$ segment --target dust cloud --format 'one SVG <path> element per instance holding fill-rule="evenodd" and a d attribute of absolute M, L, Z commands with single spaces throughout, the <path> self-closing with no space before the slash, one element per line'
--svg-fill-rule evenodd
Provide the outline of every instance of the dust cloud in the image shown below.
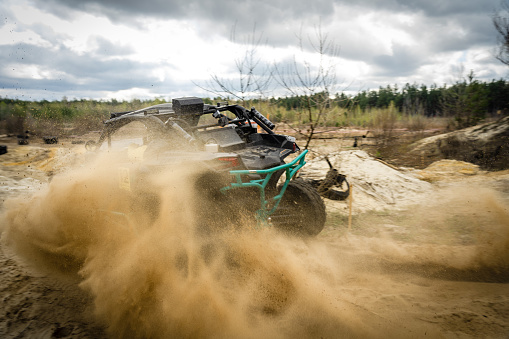
<path fill-rule="evenodd" d="M 402 217 L 405 231 L 399 234 L 381 232 L 379 237 L 371 238 L 349 236 L 346 241 L 387 269 L 393 270 L 417 272 L 430 277 L 452 280 L 487 282 L 509 282 L 509 211 L 507 202 L 496 190 L 478 185 L 448 186 L 436 191 L 430 201 L 410 209 Z"/>
<path fill-rule="evenodd" d="M 479 228 L 476 240 L 465 244 L 433 243 L 405 244 L 390 236 L 375 238 L 351 235 L 331 240 L 325 236 L 314 239 L 300 239 L 282 235 L 269 228 L 259 229 L 246 221 L 243 226 L 225 224 L 224 231 L 207 233 L 199 231 L 203 223 L 213 222 L 216 212 L 209 214 L 200 201 L 206 196 L 193 184 L 202 171 L 192 166 L 146 171 L 129 172 L 143 184 L 129 190 L 119 188 L 118 159 L 100 157 L 90 165 L 57 175 L 46 188 L 28 198 L 16 198 L 5 203 L 2 240 L 38 268 L 78 275 L 82 279 L 80 286 L 94 297 L 94 314 L 112 337 L 158 338 L 175 337 L 309 338 L 326 337 L 424 337 L 434 334 L 433 330 L 425 325 L 401 324 L 396 320 L 371 311 L 352 299 L 346 287 L 362 275 L 369 277 L 369 272 L 392 271 L 424 271 L 439 277 L 452 269 L 458 274 L 489 270 L 496 279 L 503 279 L 508 267 L 509 220 L 506 209 L 491 192 L 476 192 L 477 197 L 472 204 L 464 204 L 469 195 L 450 196 L 433 206 L 416 209 L 415 214 L 409 221 L 411 228 L 426 227 L 435 234 L 448 231 L 440 228 L 449 208 L 444 202 L 457 203 L 459 208 L 464 208 L 470 226 Z M 484 217 L 486 207 L 491 211 L 490 220 L 478 220 Z M 382 282 L 375 280 L 369 283 L 374 286 Z"/>

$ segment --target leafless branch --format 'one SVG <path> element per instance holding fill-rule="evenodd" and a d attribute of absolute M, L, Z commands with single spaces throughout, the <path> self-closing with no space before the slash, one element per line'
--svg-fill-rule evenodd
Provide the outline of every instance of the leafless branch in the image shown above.
<path fill-rule="evenodd" d="M 499 43 L 497 47 L 497 51 L 495 57 L 504 64 L 509 65 L 509 0 L 503 0 L 501 4 L 501 9 L 492 15 L 492 19 L 494 26 L 498 33 L 498 39 Z"/>
<path fill-rule="evenodd" d="M 322 32 L 321 24 L 315 27 L 315 33 L 313 37 L 308 36 L 307 40 L 312 50 L 318 58 L 318 63 L 313 63 L 305 59 L 299 62 L 295 56 L 292 63 L 293 64 L 284 66 L 278 65 L 274 65 L 274 74 L 276 82 L 292 95 L 302 98 L 302 103 L 308 120 L 307 125 L 306 143 L 305 148 L 308 148 L 310 142 L 317 127 L 325 120 L 331 106 L 330 94 L 334 92 L 337 85 L 336 66 L 336 59 L 339 54 L 339 48 L 329 37 L 327 33 Z M 302 29 L 297 37 L 303 57 L 307 54 L 303 44 Z"/>
<path fill-rule="evenodd" d="M 212 74 L 209 81 L 204 85 L 195 84 L 202 89 L 221 97 L 231 97 L 241 101 L 245 105 L 247 100 L 254 96 L 265 97 L 270 87 L 273 75 L 272 71 L 269 65 L 263 66 L 257 52 L 260 47 L 265 44 L 263 40 L 263 33 L 257 34 L 256 24 L 254 25 L 251 33 L 247 36 L 243 42 L 238 42 L 236 36 L 236 27 L 237 23 L 235 23 L 232 28 L 230 35 L 230 40 L 236 44 L 246 46 L 242 54 L 234 59 L 234 63 L 237 75 L 236 78 L 221 77 L 216 74 Z"/>

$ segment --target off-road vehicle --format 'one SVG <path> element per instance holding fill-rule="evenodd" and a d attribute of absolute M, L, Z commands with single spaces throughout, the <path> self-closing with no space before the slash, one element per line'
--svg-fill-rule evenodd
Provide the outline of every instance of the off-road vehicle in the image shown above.
<path fill-rule="evenodd" d="M 150 195 L 150 189 L 144 177 L 157 168 L 175 166 L 190 162 L 202 169 L 194 187 L 199 193 L 198 212 L 202 212 L 199 228 L 209 231 L 225 224 L 234 224 L 244 219 L 253 219 L 260 225 L 272 226 L 283 231 L 303 236 L 315 236 L 323 229 L 326 217 L 325 206 L 319 193 L 334 199 L 344 198 L 349 193 L 333 191 L 332 187 L 345 181 L 344 177 L 331 170 L 325 181 L 306 182 L 296 178 L 298 172 L 305 164 L 307 150 L 301 151 L 294 137 L 278 134 L 273 131 L 275 125 L 254 108 L 247 109 L 239 105 L 231 105 L 227 103 L 205 104 L 202 99 L 194 97 L 172 99 L 172 103 L 161 104 L 134 111 L 111 113 L 109 119 L 104 122 L 104 129 L 98 141 L 86 143 L 87 149 L 96 150 L 110 146 L 124 126 L 140 121 L 146 132 L 141 143 L 128 149 L 133 157 L 142 156 L 146 159 L 135 165 L 131 164 L 119 168 L 119 186 L 130 193 L 130 213 L 136 213 L 136 208 L 150 209 L 157 205 L 157 196 Z M 126 211 L 113 211 L 118 214 Z"/>

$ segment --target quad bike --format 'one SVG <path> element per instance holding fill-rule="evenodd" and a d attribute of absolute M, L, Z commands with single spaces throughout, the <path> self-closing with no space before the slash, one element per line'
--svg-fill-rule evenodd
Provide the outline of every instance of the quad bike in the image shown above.
<path fill-rule="evenodd" d="M 111 113 L 97 142 L 88 141 L 86 147 L 90 150 L 99 150 L 105 141 L 110 148 L 113 136 L 125 126 L 133 122 L 141 122 L 147 131 L 143 141 L 144 152 L 148 160 L 141 165 L 119 168 L 120 186 L 132 192 L 130 206 L 136 206 L 128 213 L 136 213 L 136 208 L 153 208 L 157 203 L 157 197 L 150 195 L 150 189 L 142 179 L 144 173 L 149 173 L 156 168 L 175 165 L 190 161 L 205 169 L 196 180 L 195 189 L 199 191 L 201 199 L 196 210 L 202 211 L 201 228 L 207 232 L 228 222 L 232 224 L 243 218 L 254 218 L 258 225 L 271 226 L 283 231 L 301 236 L 315 236 L 323 229 L 326 217 L 325 206 L 320 195 L 337 200 L 346 198 L 348 192 L 334 190 L 347 180 L 332 167 L 324 181 L 306 181 L 296 178 L 298 172 L 305 164 L 306 149 L 301 152 L 294 137 L 277 134 L 273 131 L 275 125 L 253 107 L 249 110 L 241 106 L 224 103 L 213 105 L 204 104 L 202 99 L 194 97 L 172 99 L 172 103 L 161 104 L 134 111 Z M 198 124 L 203 117 L 209 119 L 210 123 Z M 293 154 L 292 160 L 284 161 Z"/>

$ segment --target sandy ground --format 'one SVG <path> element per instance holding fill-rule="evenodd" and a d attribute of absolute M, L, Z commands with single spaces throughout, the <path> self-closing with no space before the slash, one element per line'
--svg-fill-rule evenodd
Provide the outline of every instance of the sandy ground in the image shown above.
<path fill-rule="evenodd" d="M 333 158 L 353 182 L 352 225 L 348 227 L 349 202 L 327 203 L 328 217 L 326 228 L 315 240 L 286 239 L 267 230 L 255 233 L 222 235 L 220 241 L 227 250 L 215 249 L 210 259 L 201 259 L 206 246 L 189 238 L 188 233 L 176 227 L 171 231 L 156 228 L 157 232 L 126 233 L 97 230 L 83 220 L 83 210 L 72 210 L 73 203 L 87 204 L 88 192 L 82 193 L 78 186 L 64 186 L 77 177 L 59 175 L 69 167 L 84 164 L 83 145 L 21 146 L 9 144 L 9 153 L 0 156 L 0 195 L 3 229 L 0 257 L 0 338 L 198 337 L 233 337 L 416 338 L 509 338 L 509 172 L 489 173 L 447 165 L 426 171 L 396 170 L 366 157 L 361 153 Z M 73 262 L 62 261 L 50 269 L 40 255 L 26 255 L 21 241 L 49 249 Z M 163 223 L 181 225 L 187 222 L 185 212 L 176 210 Z M 184 275 L 172 269 L 172 262 L 178 267 L 183 261 L 188 269 Z M 52 232 L 64 232 L 69 239 L 55 241 Z M 372 176 L 368 178 L 358 166 L 365 166 Z M 73 259 L 85 257 L 76 270 Z M 319 156 L 309 168 L 320 168 Z M 17 229 L 26 231 L 16 239 Z M 65 220 L 58 228 L 53 224 Z M 376 184 L 384 177 L 383 185 Z"/>

